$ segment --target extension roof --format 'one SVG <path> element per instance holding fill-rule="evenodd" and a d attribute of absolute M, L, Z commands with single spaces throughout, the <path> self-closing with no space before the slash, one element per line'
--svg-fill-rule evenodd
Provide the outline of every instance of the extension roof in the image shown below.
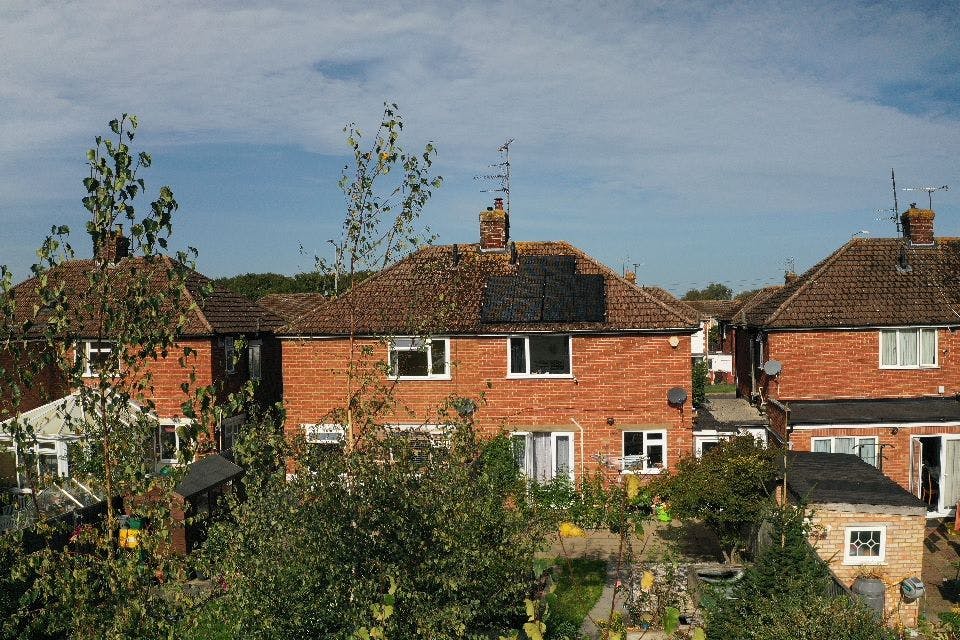
<path fill-rule="evenodd" d="M 272 331 L 283 324 L 283 319 L 241 295 L 212 284 L 209 279 L 195 271 L 188 269 L 183 305 L 193 307 L 185 314 L 185 322 L 181 335 L 185 337 Z M 91 337 L 97 334 L 97 324 L 94 315 L 84 311 L 90 292 L 89 276 L 100 264 L 91 259 L 66 261 L 51 269 L 47 275 L 48 282 L 56 286 L 63 285 L 68 324 L 67 331 L 76 337 Z M 175 263 L 165 255 L 151 260 L 140 257 L 128 257 L 107 268 L 116 276 L 118 301 L 122 299 L 130 292 L 124 290 L 145 276 L 149 291 L 163 292 Z M 37 291 L 39 280 L 36 276 L 16 285 L 12 290 L 16 306 L 15 324 L 29 337 L 38 336 L 42 331 L 41 326 L 50 321 L 52 314 L 43 304 Z M 36 319 L 30 320 L 35 306 L 41 308 Z M 203 292 L 208 285 L 213 287 L 205 298 Z"/>
<path fill-rule="evenodd" d="M 519 332 L 609 332 L 696 331 L 699 321 L 694 311 L 671 296 L 667 299 L 627 282 L 612 270 L 565 242 L 515 242 L 515 252 L 483 252 L 478 244 L 429 246 L 358 284 L 352 291 L 317 307 L 281 329 L 279 334 L 307 336 L 346 335 L 352 332 L 359 335 L 500 334 Z"/>
<path fill-rule="evenodd" d="M 845 504 L 908 508 L 924 514 L 927 505 L 888 478 L 880 470 L 852 454 L 788 451 L 787 483 L 790 493 L 796 498 L 811 504 Z"/>
<path fill-rule="evenodd" d="M 852 424 L 901 423 L 916 423 L 931 424 L 960 421 L 960 400 L 956 396 L 942 397 L 888 398 L 874 399 L 812 400 L 794 400 L 786 403 L 790 411 L 790 424 L 795 425 L 829 425 Z"/>
<path fill-rule="evenodd" d="M 322 293 L 276 293 L 263 296 L 256 302 L 287 322 L 292 322 L 311 310 L 324 303 L 329 299 Z"/>
<path fill-rule="evenodd" d="M 735 321 L 740 324 L 770 329 L 837 328 L 925 325 L 960 325 L 960 238 L 938 238 L 933 245 L 919 246 L 899 238 L 854 238 L 792 282 L 767 295 L 755 297 L 736 314 Z M 907 269 L 900 264 L 906 261 Z"/>
<path fill-rule="evenodd" d="M 187 500 L 199 494 L 215 488 L 225 483 L 238 478 L 244 474 L 243 469 L 231 461 L 219 454 L 211 454 L 188 465 L 185 477 L 173 491 Z"/>

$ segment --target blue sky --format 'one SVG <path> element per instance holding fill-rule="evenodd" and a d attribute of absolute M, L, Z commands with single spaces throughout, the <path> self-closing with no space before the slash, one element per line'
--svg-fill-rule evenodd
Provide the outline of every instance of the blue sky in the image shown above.
<path fill-rule="evenodd" d="M 861 229 L 873 236 L 892 236 L 894 225 L 876 210 L 893 206 L 888 173 L 895 167 L 899 186 L 950 184 L 951 191 L 934 194 L 937 234 L 960 236 L 960 9 L 953 3 L 750 2 L 468 3 L 294 3 L 250 3 L 4 3 L 0 13 L 0 261 L 24 276 L 46 228 L 57 222 L 82 230 L 84 152 L 116 113 L 137 113 L 141 120 L 140 145 L 155 157 L 147 179 L 150 194 L 169 183 L 181 205 L 176 242 L 198 247 L 200 269 L 212 277 L 260 270 L 290 273 L 308 269 L 338 231 L 344 205 L 336 184 L 346 158 L 342 127 L 349 122 L 375 127 L 384 99 L 400 104 L 408 150 L 433 139 L 438 148 L 436 170 L 446 178 L 422 217 L 444 243 L 477 241 L 477 213 L 491 201 L 473 175 L 487 173 L 503 140 L 513 137 L 512 238 L 568 240 L 617 270 L 636 263 L 640 280 L 678 293 L 719 280 L 737 291 L 780 281 L 788 258 L 804 271 Z M 899 193 L 900 205 L 926 201 L 926 194 Z M 76 238 L 83 256 L 87 240 Z"/>

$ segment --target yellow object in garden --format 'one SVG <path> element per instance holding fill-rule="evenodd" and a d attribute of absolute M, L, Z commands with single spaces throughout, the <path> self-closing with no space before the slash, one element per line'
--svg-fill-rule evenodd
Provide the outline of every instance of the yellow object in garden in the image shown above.
<path fill-rule="evenodd" d="M 641 485 L 640 479 L 635 474 L 631 474 L 626 477 L 626 491 L 628 499 L 632 500 L 636 498 L 640 491 Z"/>
<path fill-rule="evenodd" d="M 585 530 L 571 522 L 563 522 L 559 528 L 559 535 L 566 538 L 579 537 L 586 537 L 586 533 Z"/>
<path fill-rule="evenodd" d="M 653 573 L 649 571 L 645 571 L 642 576 L 640 584 L 642 591 L 646 592 L 650 592 L 654 584 L 654 577 Z"/>
<path fill-rule="evenodd" d="M 125 527 L 120 529 L 119 538 L 119 546 L 122 548 L 132 549 L 139 546 L 139 538 L 141 531 L 138 529 L 127 528 Z"/>

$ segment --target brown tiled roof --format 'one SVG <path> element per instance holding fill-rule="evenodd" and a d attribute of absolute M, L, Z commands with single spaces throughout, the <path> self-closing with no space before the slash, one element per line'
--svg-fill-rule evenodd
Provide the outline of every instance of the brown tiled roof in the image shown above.
<path fill-rule="evenodd" d="M 286 321 L 291 322 L 320 305 L 326 303 L 328 298 L 320 293 L 274 293 L 259 298 L 258 303 Z"/>
<path fill-rule="evenodd" d="M 897 238 L 855 238 L 792 282 L 759 300 L 753 299 L 739 314 L 744 324 L 769 328 L 814 328 L 960 324 L 960 238 L 939 238 L 933 246 L 916 246 Z M 901 256 L 906 260 L 907 268 L 900 267 Z"/>
<path fill-rule="evenodd" d="M 677 298 L 668 291 L 660 287 L 652 286 L 643 286 L 642 289 L 649 293 L 662 302 L 678 309 L 683 309 L 684 313 L 687 317 L 699 319 L 703 315 L 700 310 L 690 302 L 681 300 Z"/>
<path fill-rule="evenodd" d="M 282 319 L 264 308 L 240 295 L 221 287 L 215 287 L 204 297 L 204 290 L 210 283 L 210 279 L 190 269 L 187 273 L 184 307 L 198 305 L 185 314 L 185 323 L 181 335 L 190 336 L 271 331 L 282 325 Z M 97 333 L 96 317 L 83 308 L 89 304 L 91 271 L 98 268 L 96 261 L 87 259 L 67 261 L 51 269 L 47 275 L 48 281 L 56 286 L 63 285 L 68 324 L 67 331 L 76 336 L 89 337 Z M 115 277 L 118 300 L 128 293 L 124 289 L 143 278 L 151 290 L 157 292 L 164 290 L 174 264 L 169 258 L 160 257 L 155 260 L 140 258 L 125 258 L 108 269 Z M 18 284 L 12 291 L 16 306 L 16 324 L 21 327 L 30 320 L 35 306 L 41 310 L 26 333 L 37 334 L 40 326 L 49 321 L 52 313 L 44 310 L 37 291 L 38 278 L 34 277 Z"/>
<path fill-rule="evenodd" d="M 704 316 L 712 317 L 720 319 L 728 319 L 734 310 L 739 308 L 746 301 L 738 300 L 688 300 L 683 302 L 695 309 Z"/>
<path fill-rule="evenodd" d="M 517 261 L 513 261 L 510 252 L 481 252 L 477 244 L 426 247 L 358 285 L 353 291 L 316 308 L 281 329 L 278 333 L 290 335 L 343 335 L 351 333 L 366 335 L 405 334 L 474 334 L 549 331 L 623 331 L 696 330 L 699 321 L 692 309 L 677 302 L 672 296 L 667 300 L 629 283 L 611 270 L 565 242 L 516 242 Z M 571 256 L 577 275 L 602 277 L 602 321 L 498 323 L 483 322 L 481 314 L 488 278 L 517 275 L 524 258 L 533 256 Z"/>

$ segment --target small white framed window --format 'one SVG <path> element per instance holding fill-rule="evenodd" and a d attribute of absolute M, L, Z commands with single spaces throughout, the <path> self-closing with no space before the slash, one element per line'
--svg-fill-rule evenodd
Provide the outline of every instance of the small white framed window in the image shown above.
<path fill-rule="evenodd" d="M 928 328 L 905 328 L 901 329 L 884 329 L 879 331 L 880 357 L 880 368 L 889 369 L 901 369 L 934 368 L 938 367 L 938 333 L 936 329 Z"/>
<path fill-rule="evenodd" d="M 539 482 L 548 482 L 556 478 L 567 477 L 572 483 L 575 479 L 574 468 L 574 432 L 528 432 L 520 431 L 511 433 L 511 442 L 515 460 L 519 469 L 530 479 Z"/>
<path fill-rule="evenodd" d="M 886 525 L 871 525 L 867 526 L 853 526 L 845 528 L 844 541 L 844 564 L 850 565 L 867 564 L 881 564 L 885 561 Z"/>
<path fill-rule="evenodd" d="M 312 444 L 340 446 L 344 443 L 345 437 L 345 430 L 342 424 L 302 424 L 301 426 L 304 430 L 306 442 Z"/>
<path fill-rule="evenodd" d="M 844 453 L 856 455 L 872 466 L 878 466 L 878 436 L 836 436 L 834 437 L 817 437 L 811 438 L 811 448 L 813 452 L 836 453 Z"/>
<path fill-rule="evenodd" d="M 399 337 L 391 340 L 389 344 L 389 370 L 396 379 L 407 380 L 450 379 L 450 338 L 427 338 Z"/>
<path fill-rule="evenodd" d="M 159 422 L 156 433 L 155 447 L 156 457 L 158 467 L 170 465 L 177 465 L 179 462 L 179 455 L 181 444 L 179 436 L 179 431 L 182 421 L 175 419 L 164 419 Z"/>
<path fill-rule="evenodd" d="M 390 432 L 405 437 L 410 447 L 411 461 L 416 464 L 423 465 L 431 463 L 434 458 L 434 452 L 445 449 L 449 449 L 450 439 L 450 428 L 444 425 L 428 424 L 391 424 L 383 426 Z"/>
<path fill-rule="evenodd" d="M 237 361 L 236 342 L 235 338 L 231 337 L 225 337 L 224 343 L 225 373 L 229 375 L 235 374 Z"/>
<path fill-rule="evenodd" d="M 98 377 L 108 363 L 113 351 L 113 343 L 107 341 L 85 340 L 80 343 L 79 352 L 83 359 L 84 367 L 83 376 L 88 377 Z"/>
<path fill-rule="evenodd" d="M 572 377 L 572 337 L 568 335 L 537 335 L 533 336 L 512 336 L 507 341 L 508 360 L 507 377 L 521 378 L 526 377 Z"/>
<path fill-rule="evenodd" d="M 261 356 L 262 346 L 262 341 L 258 340 L 253 340 L 248 343 L 247 349 L 248 361 L 249 379 L 255 381 L 260 381 L 262 376 Z"/>
<path fill-rule="evenodd" d="M 623 431 L 623 440 L 622 472 L 627 473 L 658 474 L 666 468 L 667 454 L 667 434 L 665 430 L 652 430 L 648 431 Z"/>

